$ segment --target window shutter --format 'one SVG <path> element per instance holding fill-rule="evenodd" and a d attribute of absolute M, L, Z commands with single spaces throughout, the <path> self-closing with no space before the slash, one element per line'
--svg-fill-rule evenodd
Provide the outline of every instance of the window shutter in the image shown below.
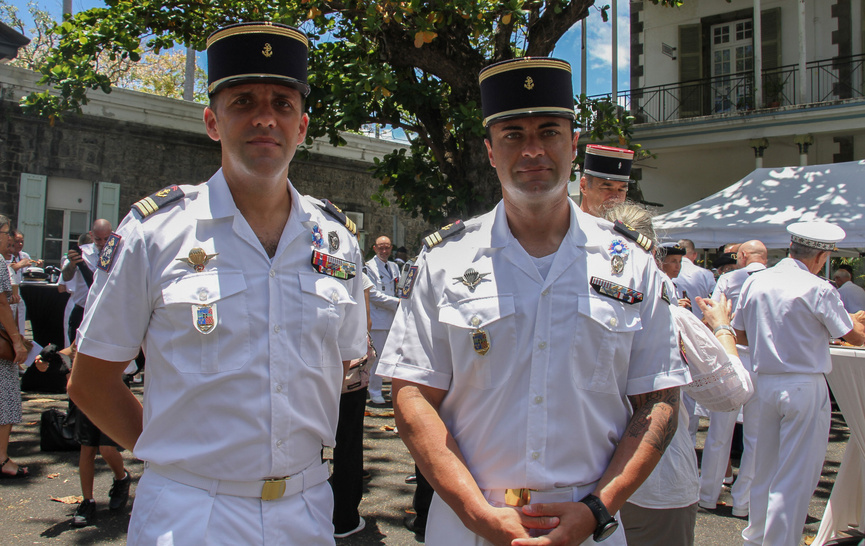
<path fill-rule="evenodd" d="M 762 46 L 762 61 L 764 70 L 768 70 L 775 69 L 781 66 L 781 7 L 761 11 L 761 18 Z"/>
<path fill-rule="evenodd" d="M 42 245 L 44 234 L 45 208 L 47 181 L 47 176 L 26 173 L 22 173 L 20 177 L 19 192 L 19 205 L 17 223 L 17 228 L 24 234 L 25 242 L 24 251 L 31 255 L 35 260 L 42 252 Z"/>
<path fill-rule="evenodd" d="M 98 192 L 95 219 L 107 219 L 111 224 L 115 230 L 118 224 L 119 202 L 120 185 L 116 183 L 98 182 Z"/>
<path fill-rule="evenodd" d="M 679 82 L 681 83 L 693 80 L 699 80 L 703 78 L 701 24 L 679 26 L 679 44 L 678 49 L 679 71 Z M 689 85 L 683 85 L 680 90 L 680 117 L 691 117 L 701 115 L 702 93 L 702 87 L 700 83 Z"/>

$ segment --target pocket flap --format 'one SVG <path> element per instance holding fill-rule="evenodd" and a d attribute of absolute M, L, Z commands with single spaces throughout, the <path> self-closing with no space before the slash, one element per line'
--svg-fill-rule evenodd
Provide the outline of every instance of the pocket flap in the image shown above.
<path fill-rule="evenodd" d="M 638 306 L 628 305 L 609 298 L 591 295 L 582 295 L 579 301 L 578 312 L 600 324 L 609 331 L 618 332 L 625 332 L 636 331 L 642 329 Z"/>
<path fill-rule="evenodd" d="M 207 305 L 241 292 L 247 288 L 242 272 L 236 272 L 228 273 L 222 272 L 218 274 L 214 273 L 188 275 L 162 288 L 163 300 L 166 305 L 175 304 L 188 304 Z"/>
<path fill-rule="evenodd" d="M 347 288 L 343 282 L 324 275 L 308 275 L 300 274 L 300 281 L 301 290 L 306 293 L 315 295 L 336 304 L 350 304 L 354 302 Z"/>
<path fill-rule="evenodd" d="M 493 297 L 485 297 L 462 300 L 455 303 L 449 303 L 439 308 L 439 321 L 460 328 L 474 329 L 481 328 L 500 319 L 515 314 L 513 295 L 506 294 Z"/>

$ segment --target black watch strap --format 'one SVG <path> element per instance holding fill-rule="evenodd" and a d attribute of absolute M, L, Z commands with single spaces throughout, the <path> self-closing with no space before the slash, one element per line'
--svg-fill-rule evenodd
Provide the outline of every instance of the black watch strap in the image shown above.
<path fill-rule="evenodd" d="M 597 522 L 593 535 L 593 538 L 597 543 L 609 537 L 618 527 L 618 523 L 615 518 L 611 515 L 601 500 L 593 494 L 589 494 L 579 501 L 586 504 L 593 514 Z"/>

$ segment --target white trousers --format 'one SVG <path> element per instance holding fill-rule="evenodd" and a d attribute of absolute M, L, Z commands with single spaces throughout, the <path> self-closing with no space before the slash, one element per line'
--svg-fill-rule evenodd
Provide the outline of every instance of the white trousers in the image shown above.
<path fill-rule="evenodd" d="M 330 485 L 325 481 L 298 494 L 270 501 L 253 498 L 211 494 L 207 491 L 176 482 L 146 469 L 137 486 L 128 535 L 128 545 L 166 546 L 205 545 L 246 545 L 331 546 L 335 544 L 331 519 L 333 509 L 333 498 Z"/>
<path fill-rule="evenodd" d="M 378 330 L 374 329 L 370 333 L 373 343 L 378 355 L 370 370 L 370 378 L 368 392 L 370 397 L 377 396 L 381 396 L 383 381 L 382 377 L 376 375 L 379 358 L 383 351 L 389 332 L 389 330 Z"/>
<path fill-rule="evenodd" d="M 823 374 L 758 374 L 756 384 L 758 427 L 755 473 L 751 491 L 749 525 L 742 533 L 745 545 L 782 546 L 796 546 L 800 543 L 811 497 L 819 480 L 826 452 L 831 419 L 831 411 L 827 385 Z"/>
<path fill-rule="evenodd" d="M 424 543 L 428 546 L 493 546 L 492 543 L 475 534 L 465 527 L 454 511 L 440 498 L 438 494 L 434 494 L 430 507 Z M 603 546 L 627 546 L 623 525 L 620 524 L 616 532 L 603 542 Z M 579 546 L 594 546 L 598 544 L 590 537 Z M 617 513 L 614 515 L 620 520 Z"/>
<path fill-rule="evenodd" d="M 725 476 L 732 442 L 732 437 L 739 411 L 731 412 L 711 412 L 710 422 L 701 461 L 700 488 L 699 498 L 702 505 L 716 505 L 719 498 L 723 480 Z M 738 476 L 731 490 L 734 509 L 748 510 L 751 486 L 755 470 L 754 452 L 757 438 L 758 419 L 757 408 L 757 397 L 753 395 L 743 408 L 743 426 L 744 446 Z M 756 375 L 750 372 L 752 383 L 756 381 Z M 750 367 L 743 356 L 743 363 L 747 369 Z"/>

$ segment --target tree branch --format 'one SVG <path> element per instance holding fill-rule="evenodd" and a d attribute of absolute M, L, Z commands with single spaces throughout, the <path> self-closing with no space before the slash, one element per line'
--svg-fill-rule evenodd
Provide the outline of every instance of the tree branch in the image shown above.
<path fill-rule="evenodd" d="M 528 31 L 528 45 L 526 49 L 526 56 L 546 56 L 553 50 L 558 40 L 577 22 L 588 16 L 588 10 L 594 4 L 594 0 L 573 0 L 565 6 L 559 14 L 555 13 L 554 6 L 560 3 L 556 0 L 548 0 L 544 11 L 534 23 L 530 23 Z"/>

